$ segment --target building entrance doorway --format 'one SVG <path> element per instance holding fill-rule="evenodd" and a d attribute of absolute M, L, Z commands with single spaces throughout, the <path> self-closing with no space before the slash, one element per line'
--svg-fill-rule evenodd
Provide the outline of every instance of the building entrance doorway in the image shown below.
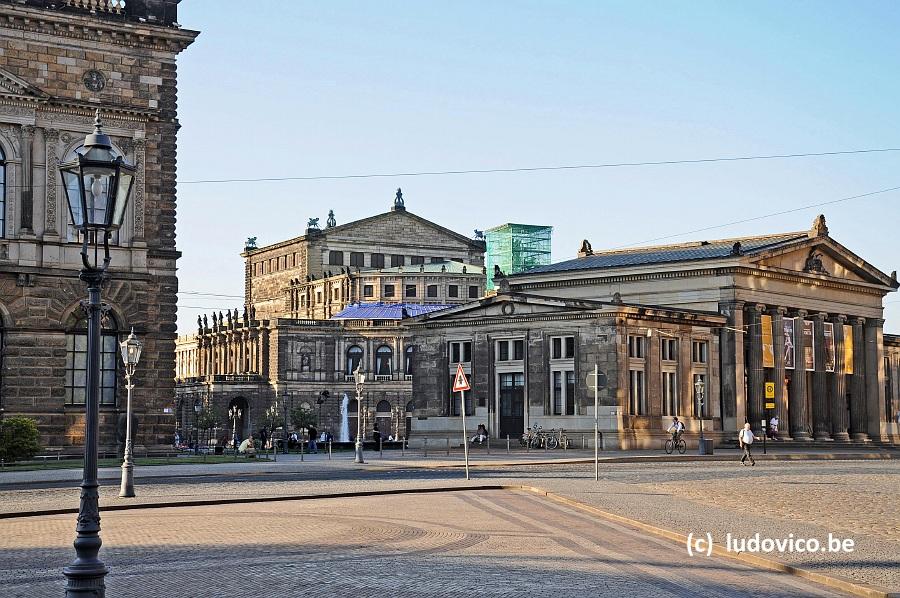
<path fill-rule="evenodd" d="M 499 407 L 498 411 L 499 417 L 499 438 L 508 435 L 512 438 L 516 438 L 522 434 L 524 430 L 524 373 L 500 373 L 499 378 Z"/>

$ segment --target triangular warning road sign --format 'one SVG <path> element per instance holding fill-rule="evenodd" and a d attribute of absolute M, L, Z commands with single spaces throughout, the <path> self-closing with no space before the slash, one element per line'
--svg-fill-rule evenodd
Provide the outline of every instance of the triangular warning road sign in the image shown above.
<path fill-rule="evenodd" d="M 454 392 L 458 392 L 470 390 L 470 386 L 465 374 L 461 362 L 458 366 L 453 385 L 452 390 Z"/>

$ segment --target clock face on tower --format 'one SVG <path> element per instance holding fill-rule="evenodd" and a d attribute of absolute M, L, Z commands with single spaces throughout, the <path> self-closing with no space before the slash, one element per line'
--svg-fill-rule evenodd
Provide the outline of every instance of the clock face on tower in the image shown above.
<path fill-rule="evenodd" d="M 105 86 L 105 78 L 102 73 L 96 70 L 89 70 L 84 74 L 83 81 L 86 88 L 94 92 L 100 92 Z"/>

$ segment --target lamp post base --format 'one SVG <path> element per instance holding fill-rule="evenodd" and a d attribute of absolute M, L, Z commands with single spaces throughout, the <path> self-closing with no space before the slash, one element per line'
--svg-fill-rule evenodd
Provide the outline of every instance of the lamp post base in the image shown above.
<path fill-rule="evenodd" d="M 357 441 L 355 445 L 355 458 L 353 462 L 363 464 L 365 463 L 363 456 L 363 446 L 361 441 Z"/>
<path fill-rule="evenodd" d="M 126 461 L 121 465 L 122 473 L 119 497 L 126 498 L 135 497 L 133 474 L 133 462 L 131 458 L 130 450 L 126 449 Z"/>

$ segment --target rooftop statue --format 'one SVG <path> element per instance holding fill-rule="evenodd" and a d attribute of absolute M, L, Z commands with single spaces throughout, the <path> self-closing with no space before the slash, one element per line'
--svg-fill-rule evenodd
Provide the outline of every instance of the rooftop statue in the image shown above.
<path fill-rule="evenodd" d="M 401 188 L 397 188 L 394 204 L 394 208 L 405 208 L 405 205 L 403 197 Z"/>
<path fill-rule="evenodd" d="M 309 218 L 307 228 L 314 229 L 318 229 L 319 227 L 319 218 Z"/>
<path fill-rule="evenodd" d="M 331 228 L 336 226 L 336 221 L 333 210 L 329 210 L 326 226 L 326 228 Z"/>
<path fill-rule="evenodd" d="M 248 237 L 245 243 L 245 249 L 252 249 L 257 248 L 257 243 L 256 245 L 257 237 Z"/>

